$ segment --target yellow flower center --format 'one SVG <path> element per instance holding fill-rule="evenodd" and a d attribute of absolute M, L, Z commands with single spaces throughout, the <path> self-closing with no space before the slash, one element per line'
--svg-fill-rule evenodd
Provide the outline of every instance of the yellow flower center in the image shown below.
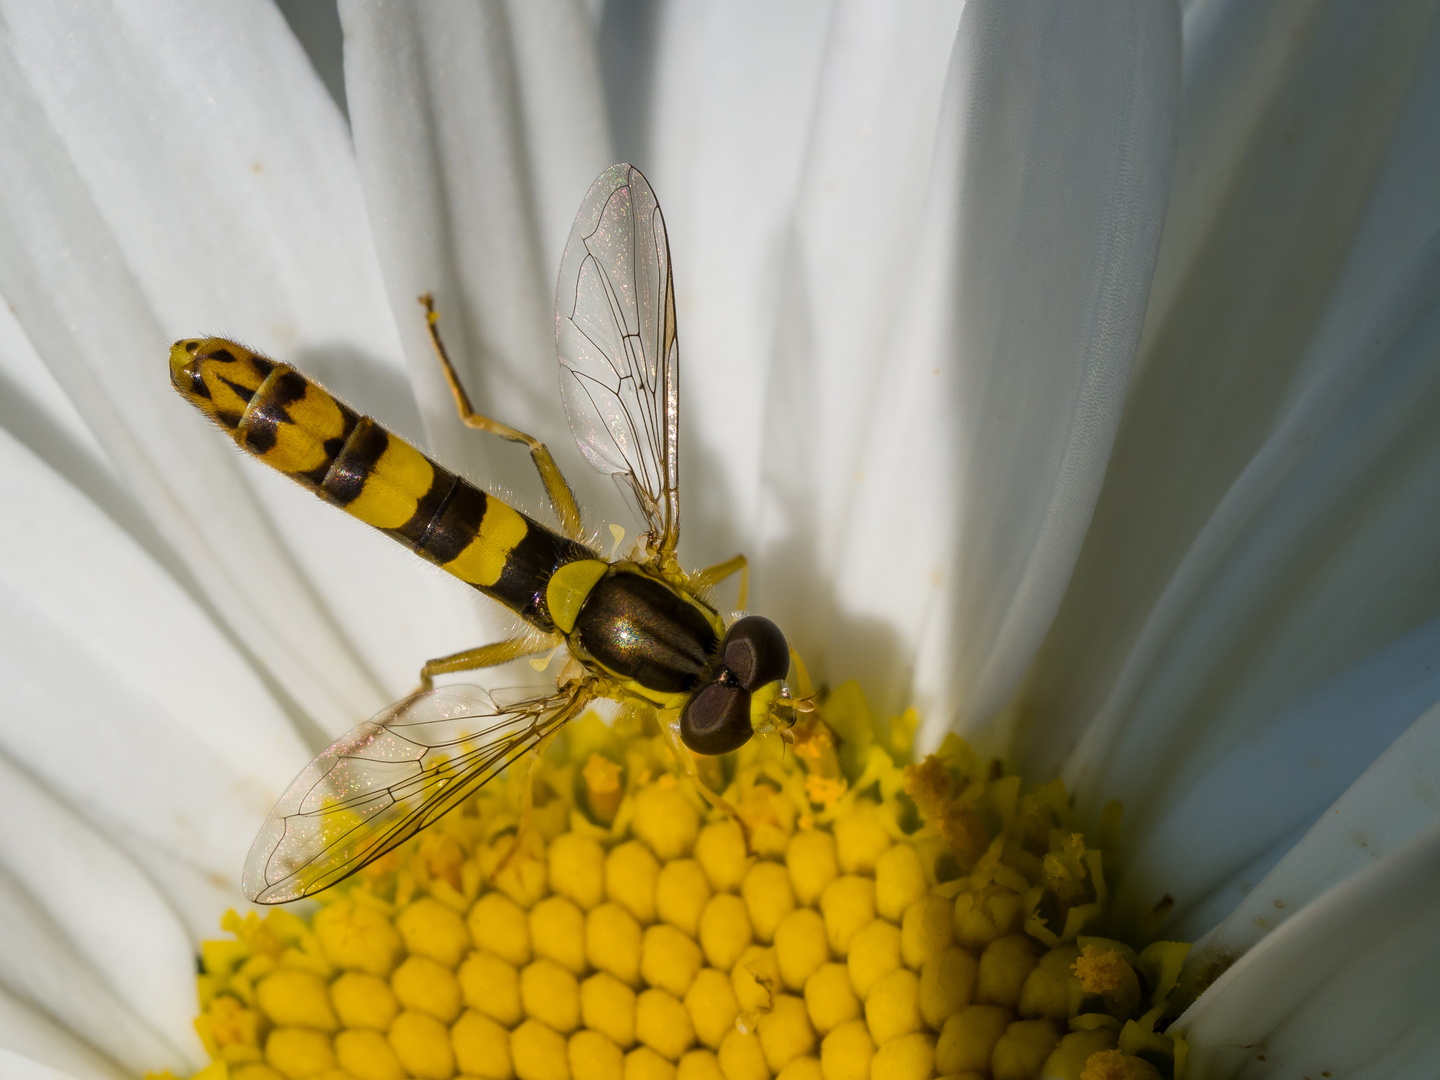
<path fill-rule="evenodd" d="M 1106 922 L 1108 855 L 1079 829 L 1059 781 L 1030 791 L 953 736 L 932 757 L 908 763 L 913 712 L 883 723 L 871 715 L 856 687 L 847 683 L 782 739 L 771 734 L 701 766 L 701 779 L 734 810 L 712 809 L 676 765 L 663 739 L 623 715 L 612 728 L 590 714 L 571 724 L 535 764 L 495 781 L 428 832 L 320 897 L 308 913 L 227 914 L 224 939 L 203 944 L 198 1029 L 214 1061 L 203 1080 L 665 1080 L 1031 1080 L 1171 1080 L 1184 1074 L 1184 1044 L 1163 1034 L 1185 945 L 1159 941 L 1141 949 L 1092 935 Z"/>

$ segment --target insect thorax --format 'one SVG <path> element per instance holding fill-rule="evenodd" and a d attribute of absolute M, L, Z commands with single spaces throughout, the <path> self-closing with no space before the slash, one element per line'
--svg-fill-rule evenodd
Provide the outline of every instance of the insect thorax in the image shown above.
<path fill-rule="evenodd" d="M 644 695 L 656 700 L 693 691 L 716 664 L 723 626 L 717 614 L 694 598 L 636 566 L 622 563 L 609 568 L 595 583 L 580 608 L 570 638 L 571 647 L 582 660 L 598 665 L 606 672 L 652 693 Z"/>

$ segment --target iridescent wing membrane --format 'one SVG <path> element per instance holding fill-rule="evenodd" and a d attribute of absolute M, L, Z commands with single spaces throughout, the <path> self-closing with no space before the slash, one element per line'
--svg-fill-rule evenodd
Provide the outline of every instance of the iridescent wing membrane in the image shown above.
<path fill-rule="evenodd" d="M 280 903 L 304 897 L 337 883 L 427 827 L 574 716 L 585 705 L 585 696 L 568 691 L 502 708 L 479 686 L 458 685 L 438 688 L 396 703 L 340 738 L 303 770 L 272 810 L 250 850 L 242 877 L 243 894 L 256 903 Z"/>
<path fill-rule="evenodd" d="M 678 541 L 678 350 L 669 252 L 664 223 L 655 195 L 640 171 L 619 163 L 600 175 L 583 201 L 565 250 L 557 283 L 556 334 L 562 399 L 577 443 L 590 464 L 629 489 L 650 529 L 650 547 L 670 555 Z"/>

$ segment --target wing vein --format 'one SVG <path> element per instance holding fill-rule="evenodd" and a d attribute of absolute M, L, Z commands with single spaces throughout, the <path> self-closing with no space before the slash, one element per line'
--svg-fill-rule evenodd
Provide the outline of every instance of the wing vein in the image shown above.
<path fill-rule="evenodd" d="M 670 260 L 663 217 L 653 192 L 638 170 L 618 164 L 600 175 L 583 202 L 566 248 L 557 285 L 556 342 L 562 372 L 561 389 L 571 427 L 581 451 L 596 469 L 613 475 L 627 488 L 648 528 L 650 551 L 657 557 L 669 556 L 678 541 L 678 410 L 675 404 L 678 370 Z"/>

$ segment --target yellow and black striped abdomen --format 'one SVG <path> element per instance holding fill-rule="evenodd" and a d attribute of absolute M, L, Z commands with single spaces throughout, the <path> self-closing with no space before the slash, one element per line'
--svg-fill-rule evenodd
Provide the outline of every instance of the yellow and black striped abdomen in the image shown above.
<path fill-rule="evenodd" d="M 550 530 L 440 466 L 404 440 L 346 406 L 296 370 L 221 338 L 177 341 L 170 355 L 171 379 L 179 392 L 229 432 L 239 446 L 364 522 L 385 531 L 423 557 L 500 602 L 544 631 L 555 629 L 546 602 L 546 587 L 555 570 L 567 563 L 597 557 L 593 551 Z"/>

